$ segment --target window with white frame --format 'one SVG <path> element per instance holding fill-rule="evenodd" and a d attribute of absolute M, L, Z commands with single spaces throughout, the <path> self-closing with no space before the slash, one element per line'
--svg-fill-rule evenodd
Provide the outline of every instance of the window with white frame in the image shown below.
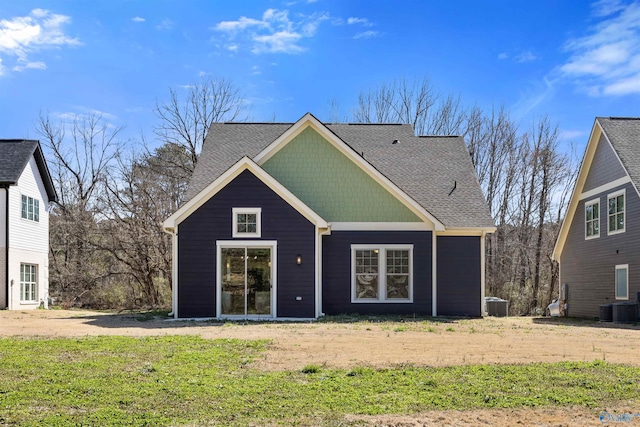
<path fill-rule="evenodd" d="M 261 208 L 233 208 L 232 211 L 233 218 L 232 225 L 233 228 L 232 233 L 233 237 L 261 237 Z"/>
<path fill-rule="evenodd" d="M 626 300 L 629 298 L 628 279 L 628 264 L 623 265 L 615 265 L 615 299 L 621 300 Z"/>
<path fill-rule="evenodd" d="M 37 265 L 29 264 L 25 264 L 21 263 L 20 268 L 20 300 L 23 302 L 36 302 L 38 297 L 37 292 Z"/>
<path fill-rule="evenodd" d="M 21 217 L 25 219 L 31 220 L 37 222 L 39 221 L 39 200 L 25 195 L 22 195 L 21 213 Z"/>
<path fill-rule="evenodd" d="M 413 245 L 352 245 L 352 302 L 412 302 L 413 293 Z"/>
<path fill-rule="evenodd" d="M 599 227 L 600 223 L 599 210 L 599 199 L 596 199 L 585 203 L 585 238 L 588 239 L 595 238 L 599 237 Z"/>
<path fill-rule="evenodd" d="M 620 233 L 625 231 L 625 190 L 621 190 L 621 191 L 614 193 L 608 195 L 608 234 L 613 234 Z"/>

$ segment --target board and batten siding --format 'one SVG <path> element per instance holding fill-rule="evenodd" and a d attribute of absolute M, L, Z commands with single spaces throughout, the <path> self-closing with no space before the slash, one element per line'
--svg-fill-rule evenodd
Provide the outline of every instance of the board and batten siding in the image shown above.
<path fill-rule="evenodd" d="M 567 283 L 569 288 L 567 315 L 575 317 L 599 317 L 599 305 L 618 302 L 615 298 L 615 265 L 629 264 L 629 299 L 634 301 L 640 288 L 640 199 L 631 182 L 626 184 L 580 201 L 573 218 L 561 256 L 561 283 Z M 625 232 L 608 236 L 607 195 L 623 188 L 626 192 L 625 203 Z M 600 237 L 585 240 L 585 202 L 598 198 L 600 202 Z"/>
<path fill-rule="evenodd" d="M 482 304 L 481 297 L 481 242 L 479 236 L 437 236 L 437 314 L 444 316 L 470 316 L 477 317 L 481 316 Z"/>
<path fill-rule="evenodd" d="M 277 317 L 315 318 L 315 226 L 249 171 L 245 170 L 193 213 L 178 224 L 178 316 L 182 318 L 216 317 L 216 241 L 221 240 L 277 240 Z M 238 207 L 261 207 L 262 233 L 261 238 L 232 238 L 232 209 Z M 302 264 L 297 266 L 296 259 L 299 254 L 302 258 Z"/>
<path fill-rule="evenodd" d="M 323 265 L 323 289 L 322 293 L 323 301 L 322 307 L 325 314 L 331 315 L 342 314 L 409 314 L 432 315 L 432 231 L 333 231 L 331 235 L 322 237 Z M 351 303 L 352 284 L 351 273 L 352 253 L 351 246 L 357 244 L 377 244 L 389 246 L 396 244 L 413 244 L 413 303 Z"/>
<path fill-rule="evenodd" d="M 612 147 L 603 134 L 600 139 L 596 148 L 590 169 L 585 181 L 583 192 L 589 191 L 620 178 L 627 176 L 626 172 L 620 162 Z"/>
<path fill-rule="evenodd" d="M 48 262 L 49 240 L 49 200 L 34 157 L 32 157 L 21 174 L 16 185 L 9 187 L 9 280 L 13 282 L 9 306 L 13 309 L 25 309 L 38 308 L 41 300 L 46 306 L 48 294 Z M 25 303 L 20 301 L 20 263 L 37 264 L 38 301 Z M 22 195 L 28 196 L 39 200 L 39 222 L 21 218 Z"/>

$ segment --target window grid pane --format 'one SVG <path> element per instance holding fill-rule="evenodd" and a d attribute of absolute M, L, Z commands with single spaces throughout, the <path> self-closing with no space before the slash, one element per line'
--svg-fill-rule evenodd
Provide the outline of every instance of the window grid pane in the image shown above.
<path fill-rule="evenodd" d="M 593 203 L 586 206 L 586 237 L 599 236 L 599 203 Z"/>
<path fill-rule="evenodd" d="M 20 299 L 23 301 L 37 301 L 37 266 L 29 264 L 21 264 L 20 269 Z"/>
<path fill-rule="evenodd" d="M 622 195 L 615 196 L 608 199 L 609 215 L 609 231 L 624 230 L 625 226 L 624 217 L 624 194 L 620 194 Z"/>
<path fill-rule="evenodd" d="M 386 296 L 387 299 L 409 299 L 409 250 L 387 250 L 387 258 Z"/>
<path fill-rule="evenodd" d="M 361 299 L 378 299 L 379 295 L 378 285 L 379 261 L 378 256 L 380 251 L 371 249 L 373 250 L 356 250 L 356 298 Z"/>
<path fill-rule="evenodd" d="M 237 214 L 237 232 L 242 233 L 257 233 L 257 214 Z"/>

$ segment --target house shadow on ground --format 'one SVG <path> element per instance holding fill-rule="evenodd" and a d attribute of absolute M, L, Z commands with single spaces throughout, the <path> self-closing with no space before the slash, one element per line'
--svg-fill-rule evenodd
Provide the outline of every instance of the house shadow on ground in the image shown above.
<path fill-rule="evenodd" d="M 636 330 L 640 332 L 640 320 L 633 323 L 603 322 L 596 319 L 590 319 L 566 317 L 535 317 L 531 320 L 534 324 L 545 325 L 567 326 L 578 327 L 613 329 L 617 329 Z"/>

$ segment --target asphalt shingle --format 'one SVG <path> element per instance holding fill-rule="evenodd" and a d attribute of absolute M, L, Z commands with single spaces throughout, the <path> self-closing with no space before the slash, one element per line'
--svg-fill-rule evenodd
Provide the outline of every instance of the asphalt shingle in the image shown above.
<path fill-rule="evenodd" d="M 636 187 L 640 184 L 640 118 L 610 117 L 598 117 L 596 119 L 601 126 Z"/>
<path fill-rule="evenodd" d="M 379 171 L 440 221 L 448 228 L 467 227 L 493 227 L 494 223 L 477 179 L 469 154 L 462 137 L 415 137 L 413 127 L 405 124 L 325 124 L 329 129 Z M 192 198 L 244 156 L 253 158 L 289 128 L 294 123 L 216 123 L 211 126 L 187 193 L 187 200 Z"/>

